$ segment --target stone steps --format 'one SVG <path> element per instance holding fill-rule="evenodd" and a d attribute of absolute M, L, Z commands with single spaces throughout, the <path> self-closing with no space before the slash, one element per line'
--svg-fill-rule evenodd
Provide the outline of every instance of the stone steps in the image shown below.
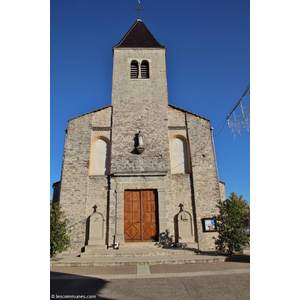
<path fill-rule="evenodd" d="M 50 266 L 81 267 L 104 266 L 127 266 L 150 265 L 170 265 L 191 264 L 195 264 L 211 262 L 221 262 L 228 261 L 227 256 L 218 255 L 214 252 L 200 252 L 195 248 L 195 244 L 191 243 L 187 248 L 159 248 L 157 243 L 128 243 L 124 244 L 122 249 L 122 243 L 119 250 L 115 249 L 105 249 L 93 252 L 83 253 L 67 253 L 58 255 L 55 259 L 50 262 Z"/>
<path fill-rule="evenodd" d="M 188 250 L 174 249 L 152 249 L 152 251 L 149 251 L 149 249 L 134 249 L 132 250 L 108 250 L 99 252 L 91 253 L 82 253 L 81 252 L 80 257 L 138 257 L 157 256 L 182 255 L 186 255 L 188 251 L 189 255 L 194 255 L 197 253 L 196 250 L 186 251 Z"/>
<path fill-rule="evenodd" d="M 119 245 L 118 249 L 121 250 L 125 250 L 142 249 L 159 249 L 159 246 L 157 242 L 134 242 L 130 243 L 126 242 L 127 243 L 121 242 Z"/>
<path fill-rule="evenodd" d="M 135 260 L 129 259 L 131 260 L 123 260 L 101 261 L 55 261 L 50 263 L 51 266 L 79 267 L 85 266 L 87 267 L 98 266 L 127 266 L 148 265 L 166 265 L 189 264 L 201 263 L 214 262 L 223 262 L 227 259 L 224 257 L 197 258 L 190 258 L 186 257 L 169 259 L 157 258 L 153 260 L 149 259 L 149 257 L 144 257 L 147 258 L 143 260 L 141 259 Z"/>
<path fill-rule="evenodd" d="M 157 249 L 161 250 L 166 249 L 174 249 L 172 248 L 161 248 L 159 244 L 156 242 L 136 242 L 131 243 L 125 242 L 127 243 L 120 243 L 119 246 L 119 250 L 125 250 L 144 249 Z M 186 243 L 183 245 L 189 249 L 197 249 L 197 243 L 193 242 L 194 243 Z M 184 249 L 182 248 L 177 248 L 180 249 Z"/>
<path fill-rule="evenodd" d="M 101 253 L 86 253 L 67 255 L 57 257 L 58 260 L 49 262 L 51 266 L 79 267 L 88 266 L 126 266 L 149 265 L 162 265 L 185 264 L 192 264 L 212 262 L 224 262 L 227 258 L 224 256 L 196 254 L 196 252 L 187 250 L 173 250 L 167 249 L 143 250 L 139 249 L 137 250 L 128 251 L 122 250 L 106 250 Z"/>

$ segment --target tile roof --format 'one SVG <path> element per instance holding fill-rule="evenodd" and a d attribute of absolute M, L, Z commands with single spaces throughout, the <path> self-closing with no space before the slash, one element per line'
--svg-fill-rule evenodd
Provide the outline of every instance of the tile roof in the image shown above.
<path fill-rule="evenodd" d="M 165 49 L 166 47 L 161 45 L 154 37 L 146 26 L 142 21 L 141 19 L 138 19 L 132 26 L 123 38 L 117 45 L 112 48 L 163 48 Z"/>

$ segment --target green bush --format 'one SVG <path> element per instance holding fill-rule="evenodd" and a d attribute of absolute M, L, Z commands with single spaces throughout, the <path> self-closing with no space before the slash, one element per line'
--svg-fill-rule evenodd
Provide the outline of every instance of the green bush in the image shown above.
<path fill-rule="evenodd" d="M 215 238 L 215 243 L 217 251 L 226 254 L 231 255 L 235 252 L 242 253 L 245 247 L 245 246 L 249 245 L 249 239 L 243 229 L 244 225 L 244 221 L 249 213 L 249 208 L 248 203 L 244 200 L 242 195 L 238 196 L 232 191 L 229 198 L 224 201 L 220 201 L 217 206 L 219 209 L 219 214 L 213 218 L 215 218 L 217 231 L 219 234 L 217 238 Z"/>
<path fill-rule="evenodd" d="M 70 238 L 68 235 L 67 225 L 69 221 L 65 218 L 65 215 L 63 211 L 61 211 L 60 206 L 57 204 L 53 204 L 51 205 L 50 206 L 50 257 L 52 257 L 59 253 L 63 252 L 63 251 L 67 250 L 70 244 Z"/>

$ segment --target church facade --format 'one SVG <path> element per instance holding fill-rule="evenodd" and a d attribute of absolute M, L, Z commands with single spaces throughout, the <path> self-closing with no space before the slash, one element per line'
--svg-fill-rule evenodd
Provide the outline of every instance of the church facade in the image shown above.
<path fill-rule="evenodd" d="M 217 213 L 216 204 L 225 195 L 224 182 L 219 182 L 211 127 L 208 119 L 169 104 L 168 98 L 165 55 L 167 49 L 157 41 L 142 21 L 138 19 L 126 34 L 119 44 L 113 47 L 113 76 L 111 105 L 104 107 L 69 120 L 65 142 L 62 172 L 60 184 L 59 203 L 70 222 L 71 236 L 71 244 L 69 252 L 83 251 L 87 252 L 134 243 L 159 242 L 165 236 L 177 243 L 186 243 L 204 250 L 213 250 L 215 231 L 205 229 L 205 221 L 210 219 Z"/>

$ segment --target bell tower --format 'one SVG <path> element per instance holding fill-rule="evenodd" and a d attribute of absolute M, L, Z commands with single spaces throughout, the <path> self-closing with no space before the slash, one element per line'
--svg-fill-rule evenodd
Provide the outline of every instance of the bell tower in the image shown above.
<path fill-rule="evenodd" d="M 112 105 L 117 106 L 121 104 L 128 103 L 132 98 L 131 104 L 135 103 L 139 105 L 145 106 L 145 101 L 154 100 L 155 97 L 157 103 L 167 106 L 168 102 L 167 91 L 166 68 L 165 56 L 166 52 L 166 47 L 160 45 L 148 29 L 141 19 L 138 19 L 119 43 L 119 44 L 113 47 L 114 58 L 113 71 Z"/>
<path fill-rule="evenodd" d="M 165 54 L 166 56 L 166 47 L 162 46 L 153 36 L 141 19 L 138 18 L 123 38 L 113 49 L 114 56 L 113 61 L 112 103 L 113 111 L 112 151 L 111 162 L 111 173 L 120 172 L 140 172 L 165 171 L 169 170 L 168 121 L 167 117 L 168 101 Z M 140 132 L 144 138 L 144 146 L 145 150 L 142 154 L 135 151 L 136 135 Z"/>

